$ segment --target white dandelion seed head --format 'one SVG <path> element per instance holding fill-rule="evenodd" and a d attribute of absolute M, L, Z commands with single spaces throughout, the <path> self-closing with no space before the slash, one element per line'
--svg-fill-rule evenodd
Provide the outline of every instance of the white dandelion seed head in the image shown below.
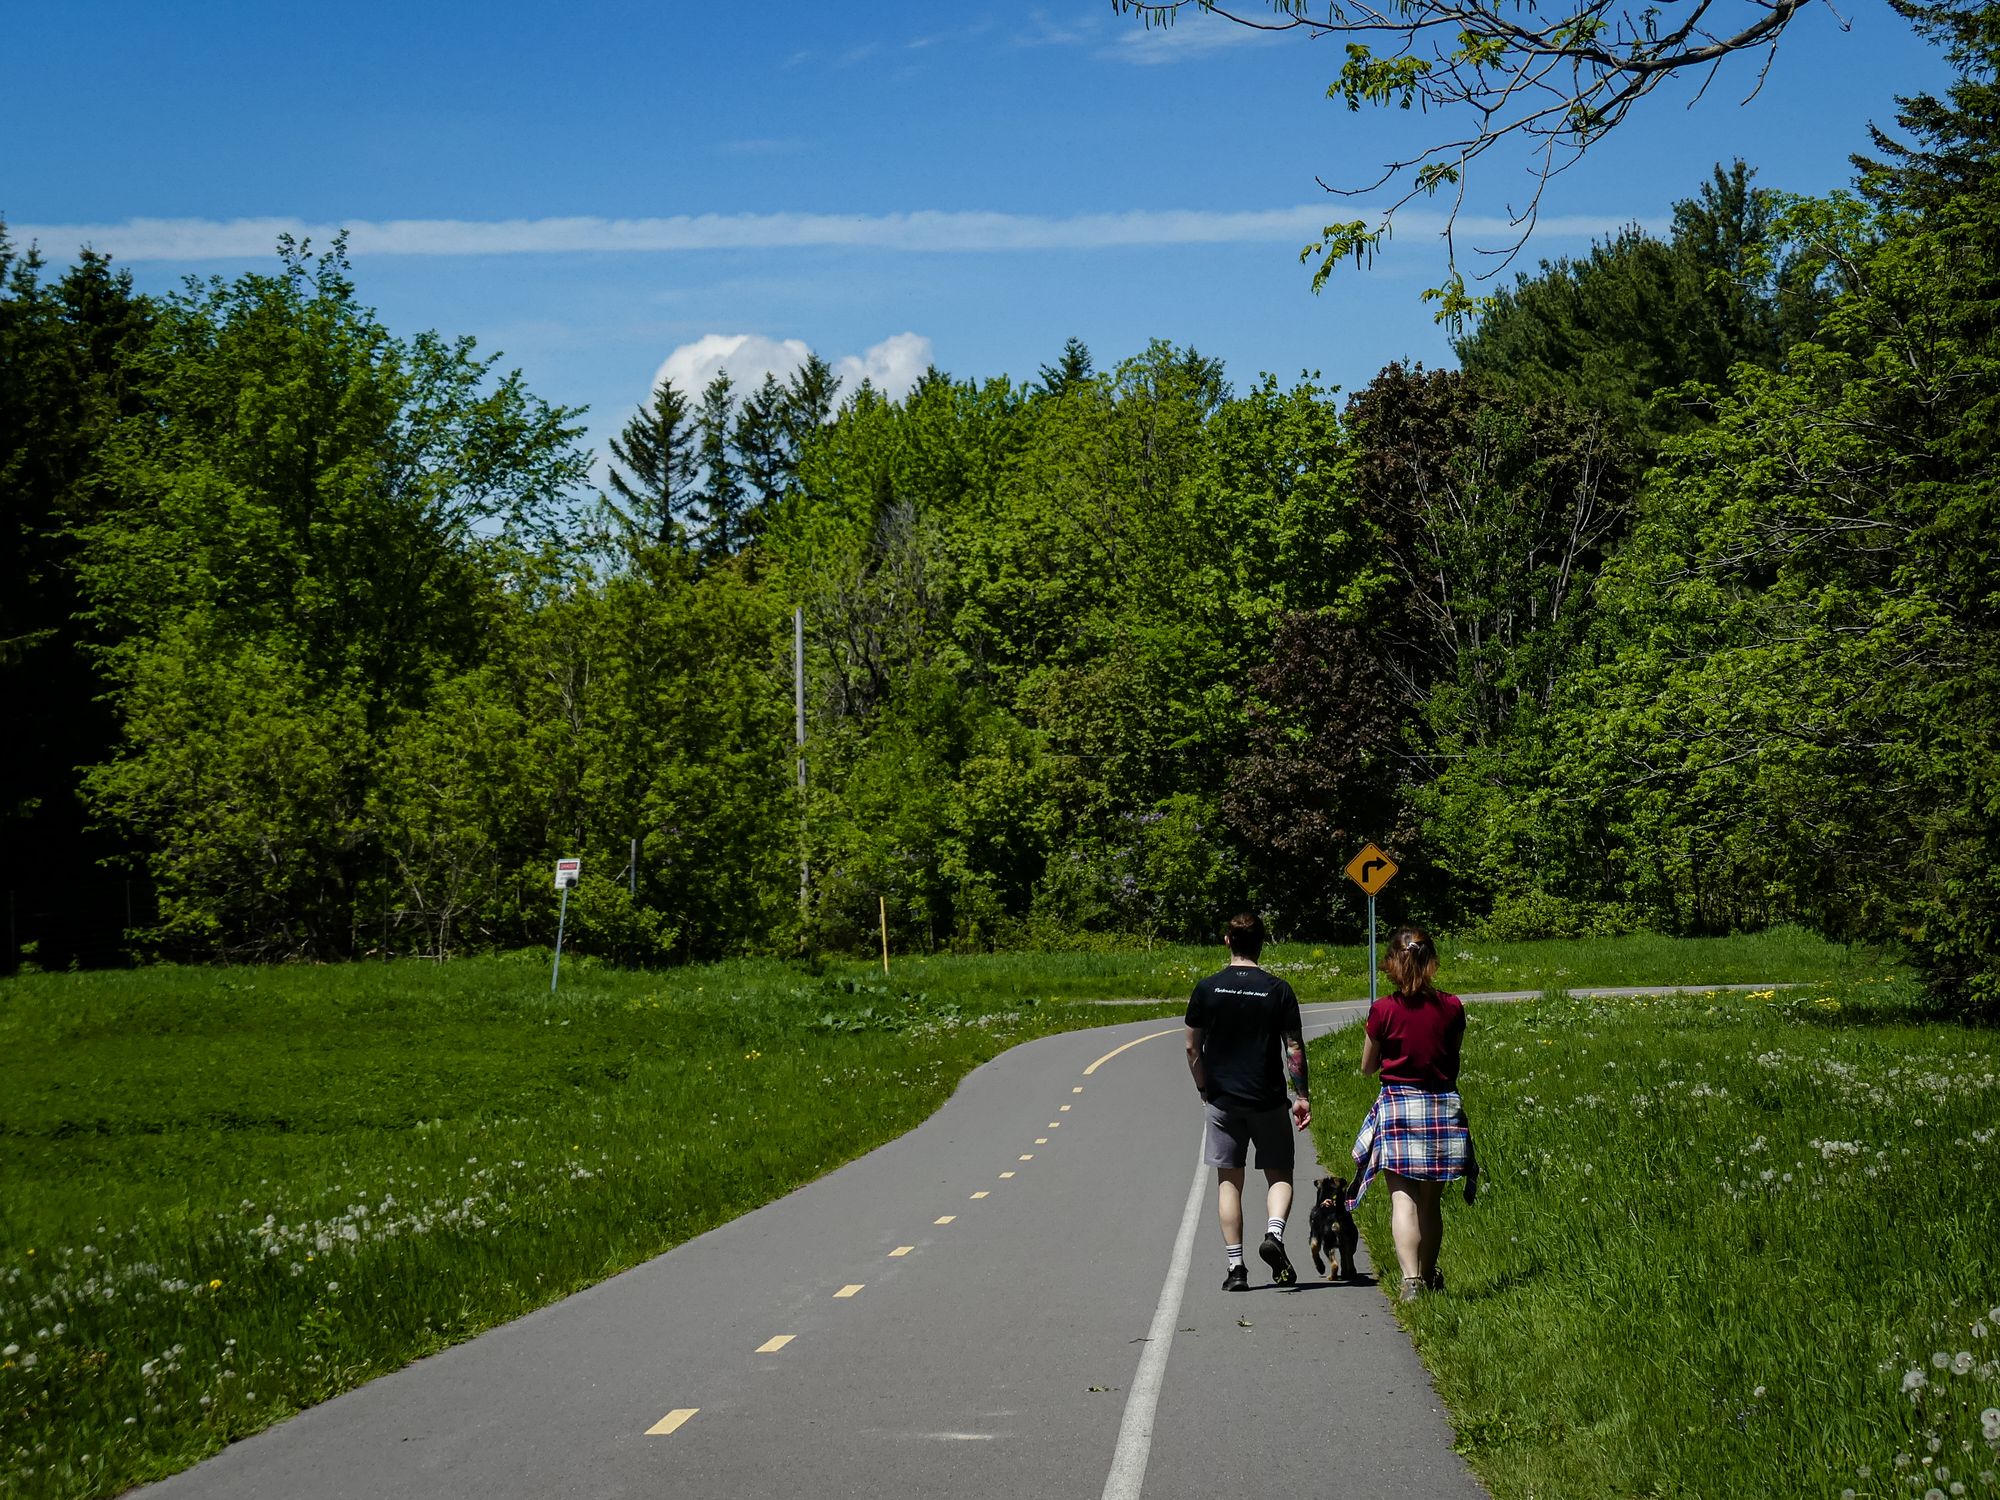
<path fill-rule="evenodd" d="M 1975 1363 L 1973 1356 L 1969 1351 L 1960 1351 L 1953 1357 L 1952 1366 L 1954 1373 L 1961 1375 L 1968 1374 L 1973 1370 Z"/>
<path fill-rule="evenodd" d="M 1913 1367 L 1904 1373 L 1902 1380 L 1902 1390 L 1907 1393 L 1913 1393 L 1928 1385 L 1928 1378 L 1920 1368 Z"/>

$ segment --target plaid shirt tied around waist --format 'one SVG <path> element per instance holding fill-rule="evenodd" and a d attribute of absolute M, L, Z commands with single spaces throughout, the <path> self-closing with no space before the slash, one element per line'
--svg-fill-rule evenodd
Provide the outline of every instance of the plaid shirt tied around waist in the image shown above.
<path fill-rule="evenodd" d="M 1466 1176 L 1470 1157 L 1470 1133 L 1462 1101 L 1458 1091 L 1431 1092 L 1406 1084 L 1386 1083 L 1371 1106 L 1353 1145 L 1352 1155 L 1357 1165 L 1356 1184 L 1348 1202 L 1356 1204 L 1379 1171 L 1390 1171 L 1415 1180 L 1446 1181 Z"/>

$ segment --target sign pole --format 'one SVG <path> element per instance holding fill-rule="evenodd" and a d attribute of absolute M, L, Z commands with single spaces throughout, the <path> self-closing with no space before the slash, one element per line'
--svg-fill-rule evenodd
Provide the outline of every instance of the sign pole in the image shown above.
<path fill-rule="evenodd" d="M 1377 998 L 1376 907 L 1376 897 L 1371 893 L 1367 896 L 1368 910 L 1369 942 L 1369 996 L 1371 1007 Z"/>
<path fill-rule="evenodd" d="M 805 688 L 803 606 L 797 606 L 794 612 L 794 685 L 796 774 L 799 802 L 799 900 L 802 940 L 804 935 L 803 925 L 810 910 L 810 901 L 806 744 L 806 697 Z"/>
<path fill-rule="evenodd" d="M 554 953 L 550 992 L 552 996 L 556 993 L 560 964 L 560 960 L 566 916 L 566 909 L 569 886 L 564 884 L 561 890 L 561 904 L 559 910 L 559 924 Z"/>
<path fill-rule="evenodd" d="M 886 977 L 890 972 L 888 931 L 886 917 L 886 896 L 878 896 L 880 915 L 883 971 Z"/>
<path fill-rule="evenodd" d="M 1369 996 L 1371 1007 L 1378 995 L 1377 942 L 1377 894 L 1398 872 L 1399 866 L 1371 841 L 1345 866 L 1345 873 L 1364 893 L 1367 899 Z"/>

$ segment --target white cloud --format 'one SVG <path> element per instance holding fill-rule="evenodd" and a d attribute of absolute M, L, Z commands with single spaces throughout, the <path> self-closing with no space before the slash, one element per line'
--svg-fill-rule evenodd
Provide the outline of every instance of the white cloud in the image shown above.
<path fill-rule="evenodd" d="M 669 379 L 679 390 L 696 398 L 717 373 L 727 371 L 740 392 L 758 385 L 766 374 L 774 374 L 783 381 L 812 353 L 808 345 L 799 339 L 775 340 L 756 334 L 710 334 L 674 349 L 655 373 L 650 389 Z"/>
<path fill-rule="evenodd" d="M 796 371 L 812 351 L 804 341 L 797 339 L 776 340 L 757 334 L 709 334 L 673 349 L 655 373 L 651 389 L 668 379 L 680 390 L 696 398 L 718 372 L 727 371 L 735 384 L 738 397 L 761 382 L 766 374 L 774 374 L 782 381 Z M 843 394 L 850 394 L 865 377 L 879 392 L 893 399 L 906 395 L 933 361 L 933 343 L 928 337 L 905 331 L 871 346 L 861 354 L 843 356 L 831 361 Z"/>
<path fill-rule="evenodd" d="M 841 378 L 843 390 L 849 392 L 865 377 L 878 392 L 894 399 L 906 395 L 933 362 L 933 345 L 930 338 L 905 331 L 872 346 L 859 356 L 845 356 L 835 362 L 835 369 Z"/>
<path fill-rule="evenodd" d="M 922 211 L 876 215 L 776 213 L 621 219 L 586 217 L 489 221 L 447 220 L 352 221 L 346 226 L 352 255 L 488 255 L 570 253 L 659 253 L 828 247 L 947 253 L 1109 249 L 1193 243 L 1287 243 L 1314 238 L 1327 221 L 1374 217 L 1368 206 L 1332 201 L 1262 210 L 1138 210 L 1062 217 L 978 211 Z M 188 262 L 269 258 L 281 233 L 326 246 L 341 226 L 293 219 L 260 218 L 228 220 L 136 219 L 117 224 L 12 225 L 15 242 L 38 244 L 46 256 L 61 258 L 83 244 L 126 261 Z M 1536 227 L 1538 238 L 1587 238 L 1614 233 L 1634 221 L 1625 216 L 1545 216 Z M 1465 215 L 1456 225 L 1462 240 L 1513 235 L 1503 217 Z M 1398 217 L 1398 229 L 1413 234 L 1442 231 L 1445 217 L 1433 211 L 1408 210 Z"/>

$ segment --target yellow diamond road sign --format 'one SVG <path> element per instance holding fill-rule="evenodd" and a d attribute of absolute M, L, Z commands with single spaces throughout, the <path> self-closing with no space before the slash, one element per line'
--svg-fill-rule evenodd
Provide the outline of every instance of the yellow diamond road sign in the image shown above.
<path fill-rule="evenodd" d="M 1345 866 L 1345 872 L 1367 895 L 1374 896 L 1398 873 L 1398 866 L 1371 841 Z"/>

